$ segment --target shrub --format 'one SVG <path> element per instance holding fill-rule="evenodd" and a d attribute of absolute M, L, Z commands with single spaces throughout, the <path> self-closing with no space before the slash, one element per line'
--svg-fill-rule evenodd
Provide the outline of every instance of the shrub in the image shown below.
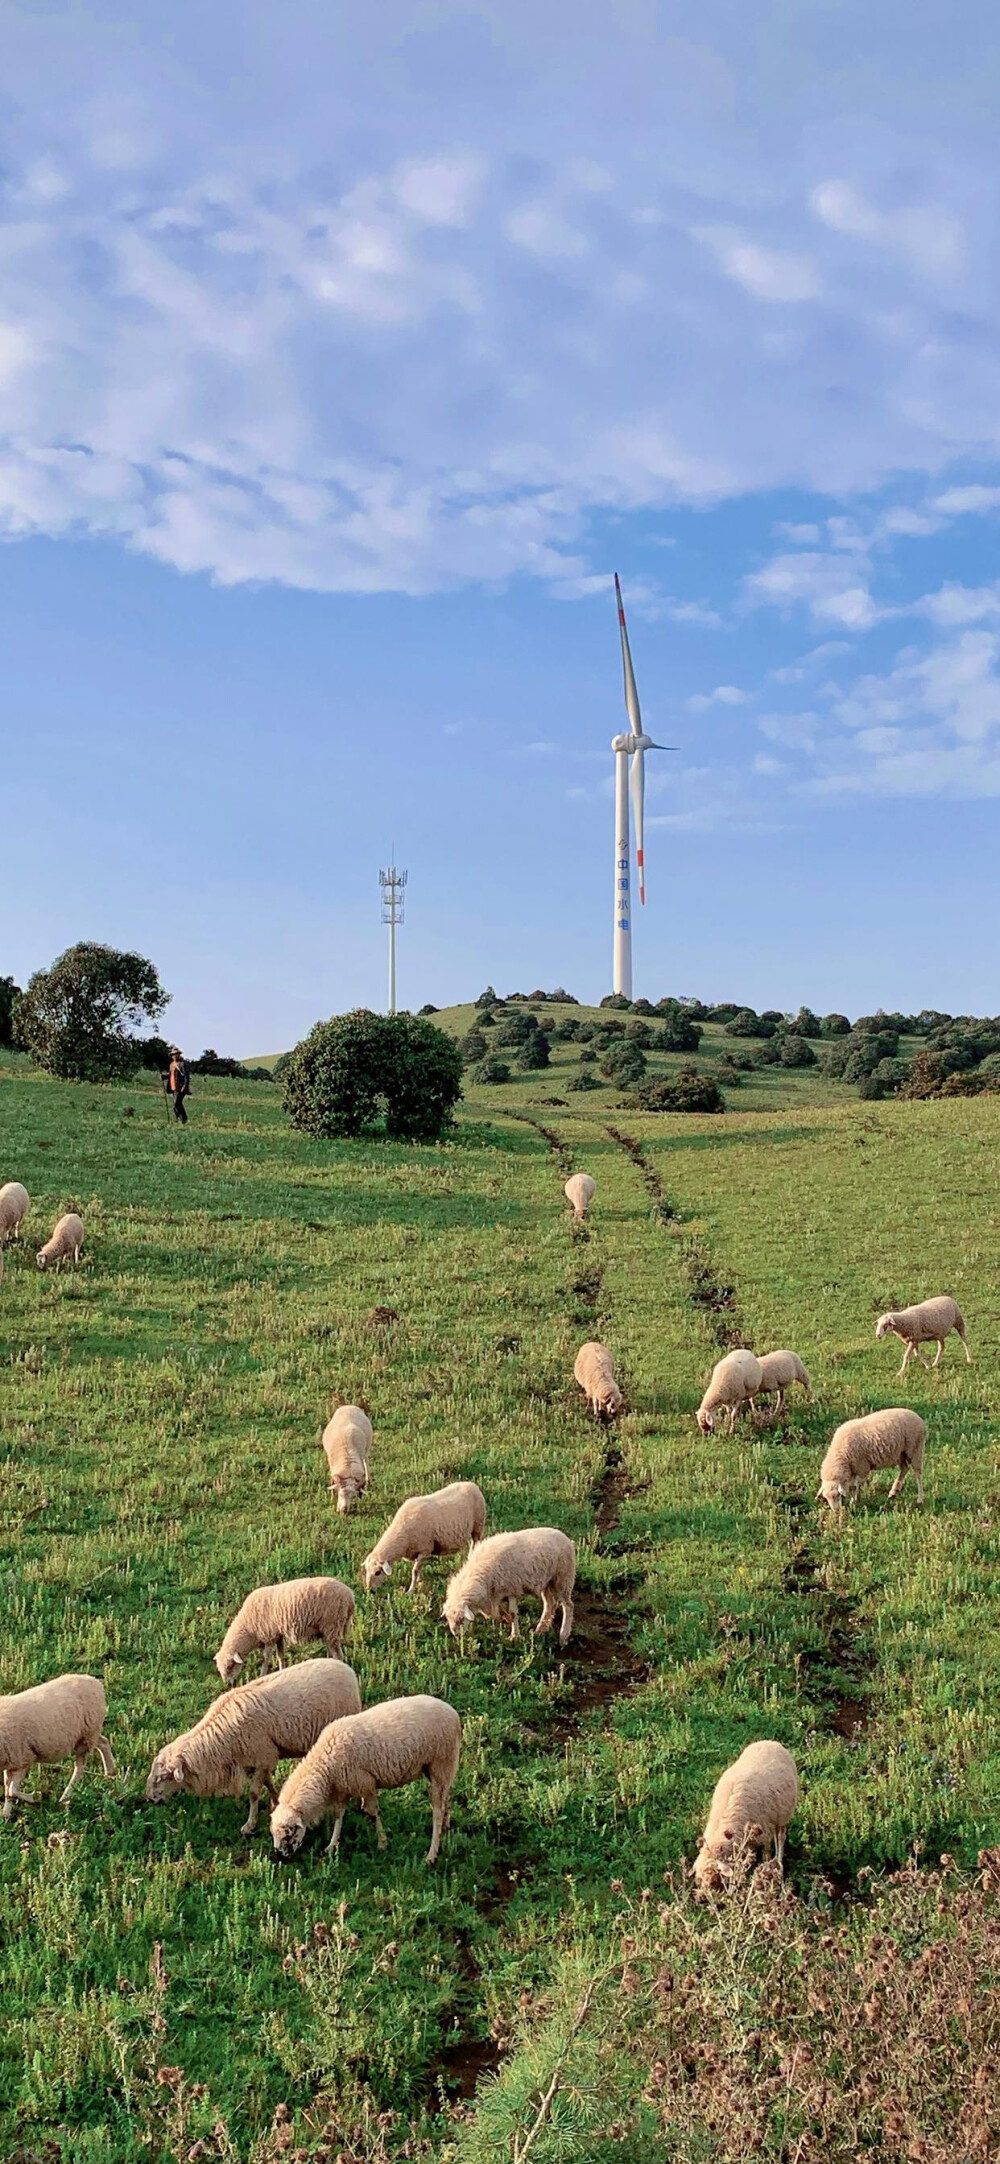
<path fill-rule="evenodd" d="M 581 1043 L 590 1043 L 596 1039 L 598 1032 L 598 1025 L 586 1020 L 581 1020 L 577 1027 L 577 1041 Z"/>
<path fill-rule="evenodd" d="M 160 1073 L 165 1073 L 169 1069 L 171 1054 L 170 1046 L 162 1036 L 155 1034 L 136 1040 L 140 1053 L 140 1066 L 148 1071 Z"/>
<path fill-rule="evenodd" d="M 570 1079 L 566 1086 L 569 1091 L 584 1091 L 598 1089 L 602 1086 L 598 1076 L 589 1072 L 585 1071 Z"/>
<path fill-rule="evenodd" d="M 384 1106 L 386 1131 L 392 1138 L 429 1141 L 439 1139 L 451 1120 L 454 1105 L 461 1094 L 462 1053 L 452 1039 L 423 1018 L 406 1014 L 384 1017 L 362 1009 L 320 1024 L 296 1047 L 281 1078 L 284 1104 L 294 1127 L 319 1137 L 355 1136 L 372 1123 Z"/>
<path fill-rule="evenodd" d="M 665 1111 L 719 1113 L 725 1111 L 725 1101 L 717 1083 L 711 1076 L 700 1074 L 693 1068 L 684 1068 L 674 1077 L 656 1077 L 630 1092 L 626 1102 L 630 1108 L 653 1112 Z"/>
<path fill-rule="evenodd" d="M 421 1018 L 429 1016 L 438 1012 L 438 1008 L 434 1004 L 427 1002 L 418 1010 L 418 1014 Z"/>
<path fill-rule="evenodd" d="M 550 1033 L 553 1041 L 562 1042 L 570 1042 L 576 1040 L 582 1026 L 575 1018 L 567 1017 L 554 1025 Z"/>
<path fill-rule="evenodd" d="M 774 1012 L 758 1016 L 752 1008 L 742 1008 L 725 1025 L 727 1035 L 746 1038 L 750 1037 L 765 1039 L 773 1036 L 782 1018 Z"/>
<path fill-rule="evenodd" d="M 143 1021 L 157 1019 L 168 1004 L 169 995 L 163 991 L 153 964 L 139 955 L 92 942 L 82 942 L 66 950 L 48 970 L 36 972 L 14 1007 L 13 1026 L 16 1038 L 39 1066 L 65 1079 L 99 1082 L 126 1079 L 137 1072 L 142 1061 L 141 1042 L 136 1033 Z"/>
<path fill-rule="evenodd" d="M 465 1064 L 472 1064 L 479 1061 L 485 1057 L 488 1050 L 487 1039 L 481 1030 L 473 1029 L 468 1032 L 461 1044 L 462 1057 Z"/>
<path fill-rule="evenodd" d="M 654 1014 L 655 1010 L 652 1003 L 646 998 L 641 998 L 633 1001 L 633 1011 L 636 1015 L 643 1016 Z"/>
<path fill-rule="evenodd" d="M 509 1064 L 494 1054 L 490 1054 L 474 1069 L 472 1077 L 473 1081 L 480 1084 L 497 1085 L 509 1082 L 511 1070 Z"/>
<path fill-rule="evenodd" d="M 601 1072 L 609 1080 L 621 1086 L 631 1086 L 642 1080 L 647 1071 L 647 1061 L 641 1047 L 623 1043 L 610 1046 L 601 1062 Z"/>
<path fill-rule="evenodd" d="M 491 1007 L 497 1005 L 497 995 L 492 985 L 488 985 L 485 990 L 476 999 L 474 1003 L 477 1008 Z"/>
<path fill-rule="evenodd" d="M 944 1060 L 940 1053 L 922 1046 L 914 1057 L 908 1078 L 899 1094 L 908 1099 L 924 1099 L 933 1097 L 939 1094 L 947 1072 Z"/>
<path fill-rule="evenodd" d="M 701 1027 L 685 1013 L 679 1010 L 667 1019 L 655 1039 L 656 1048 L 668 1053 L 693 1052 L 698 1050 L 703 1033 Z"/>
<path fill-rule="evenodd" d="M 564 988 L 558 987 L 548 995 L 551 1004 L 561 1004 L 578 1005 L 579 1001 Z"/>
<path fill-rule="evenodd" d="M 596 1025 L 594 1031 L 594 1040 L 600 1049 L 606 1049 L 613 1041 L 624 1040 L 626 1028 L 624 1023 L 616 1019 L 611 1019 Z"/>
<path fill-rule="evenodd" d="M 600 1008 L 605 1009 L 611 1009 L 623 1011 L 631 1011 L 631 1002 L 621 993 L 611 993 L 603 997 L 600 1002 Z"/>
<path fill-rule="evenodd" d="M 910 1063 L 903 1059 L 883 1059 L 871 1074 L 862 1078 L 858 1087 L 858 1096 L 867 1101 L 883 1099 L 897 1094 L 908 1080 L 910 1072 Z"/>
<path fill-rule="evenodd" d="M 773 1066 L 780 1062 L 781 1052 L 779 1043 L 774 1039 L 768 1039 L 763 1041 L 756 1046 L 751 1056 L 752 1064 L 755 1068 L 761 1068 Z"/>
<path fill-rule="evenodd" d="M 509 1015 L 497 1028 L 496 1046 L 511 1049 L 521 1045 L 537 1026 L 537 1018 L 520 1012 Z"/>
<path fill-rule="evenodd" d="M 11 976 L 0 978 L 0 1048 L 12 1048 L 15 1042 L 13 1032 L 13 1012 L 15 1003 L 23 996 L 20 988 Z"/>
<path fill-rule="evenodd" d="M 830 1013 L 822 1018 L 820 1026 L 820 1034 L 825 1039 L 841 1038 L 849 1034 L 851 1026 L 847 1016 L 839 1013 Z"/>
<path fill-rule="evenodd" d="M 727 1025 L 738 1013 L 748 1011 L 740 1008 L 737 1003 L 729 1002 L 719 1002 L 711 1005 L 707 1008 L 705 1018 Z"/>
<path fill-rule="evenodd" d="M 802 1068 L 817 1065 L 816 1055 L 806 1037 L 793 1031 L 789 1031 L 776 1041 L 780 1047 L 780 1062 L 788 1068 Z"/>
<path fill-rule="evenodd" d="M 787 1030 L 808 1039 L 819 1039 L 822 1034 L 822 1025 L 818 1016 L 809 1007 L 801 1006 L 796 1015 L 786 1023 Z"/>
<path fill-rule="evenodd" d="M 198 1058 L 190 1062 L 190 1072 L 194 1074 L 237 1079 L 246 1077 L 247 1071 L 241 1062 L 232 1057 L 219 1055 L 213 1048 L 206 1048 Z"/>
<path fill-rule="evenodd" d="M 626 1042 L 637 1045 L 644 1050 L 650 1049 L 654 1042 L 654 1032 L 648 1024 L 641 1020 L 636 1020 L 627 1024 L 625 1030 L 625 1038 Z"/>
<path fill-rule="evenodd" d="M 581 1066 L 588 1065 L 596 1065 L 598 1056 L 597 1052 L 587 1045 L 579 1054 L 579 1062 Z"/>
<path fill-rule="evenodd" d="M 520 1047 L 517 1055 L 516 1066 L 523 1071 L 531 1071 L 547 1069 L 550 1063 L 550 1046 L 548 1036 L 540 1030 L 533 1031 Z"/>
<path fill-rule="evenodd" d="M 497 1026 L 495 1013 L 488 1009 L 482 1009 L 479 1014 L 478 1027 L 483 1030 Z"/>

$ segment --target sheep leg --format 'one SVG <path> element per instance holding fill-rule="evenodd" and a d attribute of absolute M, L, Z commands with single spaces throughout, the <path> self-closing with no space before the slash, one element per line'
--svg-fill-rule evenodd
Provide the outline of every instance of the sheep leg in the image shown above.
<path fill-rule="evenodd" d="M 944 1351 L 946 1341 L 942 1338 L 937 1340 L 937 1353 L 931 1365 L 936 1368 L 940 1365 Z"/>
<path fill-rule="evenodd" d="M 267 1645 L 262 1648 L 261 1675 L 265 1675 L 270 1672 L 272 1661 L 272 1651 L 274 1650 L 271 1645 Z"/>
<path fill-rule="evenodd" d="M 102 1734 L 97 1740 L 94 1748 L 100 1758 L 104 1775 L 109 1778 L 115 1774 L 117 1770 L 111 1746 L 107 1738 Z"/>
<path fill-rule="evenodd" d="M 902 1361 L 898 1376 L 901 1377 L 905 1374 L 908 1364 L 915 1350 L 914 1342 L 908 1339 L 905 1343 L 905 1347 Z"/>
<path fill-rule="evenodd" d="M 892 1500 L 898 1495 L 907 1470 L 907 1462 L 903 1460 L 889 1491 L 888 1499 Z"/>
<path fill-rule="evenodd" d="M 787 1828 L 776 1828 L 774 1836 L 774 1857 L 782 1871 Z"/>
<path fill-rule="evenodd" d="M 432 1838 L 425 1862 L 430 1865 L 436 1861 L 439 1851 L 442 1835 L 447 1828 L 449 1817 L 449 1801 L 450 1785 L 439 1776 L 431 1773 L 430 1778 L 432 1809 Z"/>
<path fill-rule="evenodd" d="M 250 1791 L 250 1806 L 247 1819 L 240 1830 L 242 1835 L 249 1835 L 256 1831 L 262 1790 L 267 1786 L 272 1797 L 274 1793 L 266 1773 L 259 1769 L 255 1769 L 252 1776 Z"/>
<path fill-rule="evenodd" d="M 281 1670 L 286 1666 L 284 1642 L 283 1638 L 279 1636 L 275 1641 L 274 1648 L 277 1668 Z"/>
<path fill-rule="evenodd" d="M 972 1358 L 968 1345 L 964 1326 L 956 1326 L 956 1329 L 962 1343 L 966 1358 L 967 1363 L 971 1364 Z"/>
<path fill-rule="evenodd" d="M 333 1833 L 325 1852 L 328 1856 L 337 1852 L 339 1847 L 346 1809 L 346 1806 L 340 1810 L 335 1819 Z"/>
<path fill-rule="evenodd" d="M 572 1600 L 567 1598 L 561 1602 L 561 1612 L 562 1618 L 559 1636 L 560 1647 L 564 1647 L 568 1641 L 572 1631 L 574 1616 L 574 1610 Z"/>
<path fill-rule="evenodd" d="M 76 1784 L 85 1770 L 87 1758 L 89 1754 L 88 1747 L 84 1747 L 76 1753 L 74 1765 L 70 1778 L 59 1799 L 60 1804 L 66 1804 Z"/>
<path fill-rule="evenodd" d="M 21 1802 L 32 1804 L 40 1802 L 41 1798 L 23 1790 L 21 1784 L 28 1769 L 23 1768 L 4 1773 L 4 1786 L 5 1798 L 2 1817 L 7 1821 L 11 1818 L 15 1804 Z"/>
<path fill-rule="evenodd" d="M 414 1593 L 421 1575 L 422 1567 L 427 1558 L 426 1554 L 421 1554 L 412 1561 L 411 1579 L 408 1589 L 409 1594 Z"/>
<path fill-rule="evenodd" d="M 550 1628 L 555 1618 L 557 1604 L 554 1598 L 550 1587 L 546 1587 L 541 1594 L 542 1608 L 539 1620 L 535 1628 L 534 1635 L 539 1635 Z"/>
<path fill-rule="evenodd" d="M 922 1469 L 913 1468 L 917 1484 L 917 1501 L 920 1506 L 924 1501 L 924 1493 Z"/>
<path fill-rule="evenodd" d="M 379 1810 L 377 1789 L 374 1784 L 359 1799 L 363 1812 L 373 1820 L 377 1835 L 378 1847 L 381 1852 L 387 1847 L 387 1841 Z"/>

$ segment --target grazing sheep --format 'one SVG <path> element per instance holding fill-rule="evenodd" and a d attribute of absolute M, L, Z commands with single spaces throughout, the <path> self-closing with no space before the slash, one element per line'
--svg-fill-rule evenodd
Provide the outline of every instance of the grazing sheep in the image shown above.
<path fill-rule="evenodd" d="M 798 1383 L 807 1393 L 811 1391 L 811 1383 L 809 1375 L 801 1359 L 795 1352 L 779 1350 L 759 1356 L 762 1375 L 760 1394 L 777 1394 L 777 1402 L 774 1411 L 774 1418 L 778 1419 L 783 1409 L 786 1390 Z"/>
<path fill-rule="evenodd" d="M 457 1770 L 462 1736 L 460 1718 L 450 1704 L 429 1695 L 393 1699 L 329 1724 L 303 1761 L 286 1779 L 270 1819 L 275 1851 L 286 1860 L 299 1850 L 307 1830 L 329 1812 L 334 1814 L 333 1832 L 326 1854 L 337 1852 L 347 1806 L 355 1801 L 375 1823 L 380 1851 L 387 1846 L 378 1806 L 378 1790 L 405 1786 L 426 1774 L 430 1784 L 433 1819 L 432 1837 L 426 1863 L 433 1864 L 450 1817 L 450 1794 Z"/>
<path fill-rule="evenodd" d="M 844 1423 L 836 1429 L 822 1463 L 817 1500 L 823 1498 L 834 1508 L 855 1500 L 862 1484 L 875 1470 L 896 1467 L 897 1475 L 889 1491 L 889 1500 L 897 1496 L 908 1469 L 912 1469 L 917 1480 L 918 1502 L 923 1503 L 923 1467 L 926 1438 L 926 1422 L 912 1409 L 897 1408 L 880 1410 Z"/>
<path fill-rule="evenodd" d="M 583 1223 L 596 1192 L 596 1182 L 589 1174 L 578 1173 L 571 1176 L 565 1183 L 564 1193 L 572 1208 L 575 1221 Z"/>
<path fill-rule="evenodd" d="M 10 1238 L 19 1238 L 22 1221 L 30 1205 L 30 1198 L 27 1190 L 20 1182 L 10 1181 L 0 1187 L 0 1247 Z"/>
<path fill-rule="evenodd" d="M 247 1835 L 255 1830 L 262 1789 L 275 1801 L 271 1776 L 280 1758 L 305 1756 L 329 1722 L 360 1711 L 361 1699 L 355 1672 L 338 1660 L 316 1658 L 252 1681 L 219 1695 L 196 1725 L 164 1746 L 155 1757 L 146 1783 L 146 1800 L 159 1803 L 183 1789 L 202 1797 L 239 1796 L 250 1778 L 250 1811 L 242 1832 Z"/>
<path fill-rule="evenodd" d="M 614 1376 L 613 1357 L 608 1347 L 597 1341 L 587 1341 L 579 1350 L 574 1365 L 574 1379 L 583 1390 L 596 1418 L 606 1421 L 615 1417 L 621 1411 L 624 1401 L 623 1394 Z"/>
<path fill-rule="evenodd" d="M 103 1682 L 89 1675 L 67 1674 L 14 1694 L 0 1697 L 0 1764 L 3 1770 L 4 1799 L 3 1818 L 9 1821 L 16 1802 L 37 1803 L 41 1798 L 22 1792 L 21 1782 L 34 1765 L 74 1757 L 74 1769 L 59 1801 L 65 1804 L 84 1770 L 89 1754 L 97 1752 L 106 1777 L 117 1771 L 110 1744 L 103 1733 L 107 1707 Z"/>
<path fill-rule="evenodd" d="M 519 1639 L 518 1600 L 531 1592 L 543 1601 L 535 1636 L 552 1627 L 557 1607 L 561 1610 L 560 1645 L 565 1647 L 572 1630 L 576 1557 L 574 1543 L 562 1532 L 553 1528 L 534 1528 L 496 1534 L 478 1544 L 464 1565 L 450 1578 L 441 1615 L 455 1637 L 479 1614 L 492 1620 L 510 1619 L 510 1640 Z"/>
<path fill-rule="evenodd" d="M 875 1332 L 878 1341 L 891 1332 L 903 1343 L 905 1348 L 899 1376 L 903 1375 L 910 1359 L 923 1343 L 937 1342 L 937 1353 L 932 1365 L 937 1368 L 942 1359 L 946 1337 L 953 1330 L 960 1336 L 967 1360 L 971 1364 L 971 1354 L 968 1347 L 964 1320 L 957 1304 L 950 1296 L 937 1296 L 900 1311 L 887 1312 L 878 1319 Z"/>
<path fill-rule="evenodd" d="M 262 1674 L 269 1671 L 273 1649 L 279 1670 L 284 1666 L 284 1649 L 322 1639 L 328 1656 L 338 1660 L 355 1612 L 354 1594 L 346 1584 L 334 1577 L 310 1577 L 259 1587 L 248 1595 L 227 1630 L 214 1661 L 224 1684 L 230 1685 L 252 1651 L 263 1650 Z"/>
<path fill-rule="evenodd" d="M 413 1565 L 408 1592 L 414 1592 L 425 1560 L 434 1555 L 454 1555 L 467 1545 L 471 1548 L 482 1539 L 486 1520 L 485 1498 L 475 1482 L 455 1482 L 434 1493 L 411 1497 L 403 1502 L 386 1530 L 361 1565 L 364 1585 L 368 1591 L 390 1575 L 395 1560 L 404 1559 Z"/>
<path fill-rule="evenodd" d="M 699 1427 L 704 1434 L 714 1432 L 716 1415 L 721 1411 L 728 1412 L 730 1435 L 734 1432 L 738 1414 L 748 1402 L 753 1410 L 754 1398 L 764 1385 L 761 1363 L 752 1352 L 746 1349 L 737 1349 L 726 1355 L 716 1363 L 696 1416 Z"/>
<path fill-rule="evenodd" d="M 70 1211 L 59 1218 L 49 1238 L 37 1255 L 38 1268 L 44 1269 L 54 1264 L 59 1269 L 63 1260 L 70 1256 L 78 1263 L 84 1240 L 84 1225 L 79 1215 Z"/>
<path fill-rule="evenodd" d="M 339 1405 L 323 1432 L 322 1445 L 328 1462 L 330 1491 L 336 1493 L 338 1514 L 347 1514 L 369 1483 L 368 1457 L 373 1440 L 372 1424 L 364 1410 L 356 1405 Z"/>
<path fill-rule="evenodd" d="M 713 1794 L 708 1818 L 694 1867 L 695 1883 L 700 1891 L 722 1887 L 734 1864 L 749 1847 L 764 1848 L 772 1843 L 777 1863 L 782 1864 L 786 1832 L 798 1800 L 799 1787 L 795 1764 L 789 1752 L 777 1741 L 764 1740 L 751 1743 L 720 1777 Z"/>

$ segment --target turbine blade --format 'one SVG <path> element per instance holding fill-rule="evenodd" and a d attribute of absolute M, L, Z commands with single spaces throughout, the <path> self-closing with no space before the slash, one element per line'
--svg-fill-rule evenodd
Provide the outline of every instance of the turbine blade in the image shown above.
<path fill-rule="evenodd" d="M 644 847 L 644 752 L 640 750 L 633 754 L 630 777 L 640 903 L 645 906 Z"/>
<path fill-rule="evenodd" d="M 630 650 L 619 579 L 616 572 L 614 576 L 622 650 L 625 703 L 632 731 L 636 736 L 642 733 L 641 715 Z"/>

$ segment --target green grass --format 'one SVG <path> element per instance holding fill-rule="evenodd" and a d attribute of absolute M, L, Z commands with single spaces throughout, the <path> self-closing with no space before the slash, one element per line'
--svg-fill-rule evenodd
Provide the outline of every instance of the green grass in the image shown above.
<path fill-rule="evenodd" d="M 868 1108 L 809 1076 L 766 1077 L 722 1119 L 650 1119 L 616 1112 L 616 1091 L 551 1103 L 574 1048 L 558 1047 L 555 1068 L 467 1098 L 453 1139 L 440 1148 L 319 1144 L 291 1134 L 267 1086 L 200 1081 L 186 1132 L 174 1129 L 153 1086 L 101 1090 L 55 1084 L 12 1067 L 0 1075 L 4 1178 L 23 1178 L 33 1197 L 26 1251 L 9 1253 L 0 1298 L 3 1411 L 0 1514 L 6 1605 L 2 1688 L 83 1667 L 105 1676 L 119 1778 L 88 1777 L 62 1812 L 59 1768 L 31 1777 L 46 1802 L 0 1830 L 0 2153 L 111 2161 L 203 2154 L 260 2163 L 287 2152 L 365 2159 L 465 2157 L 470 2139 L 441 2079 L 442 2051 L 515 2034 L 559 1986 L 570 1942 L 602 1943 L 620 1906 L 689 1856 L 714 1778 L 747 1739 L 772 1732 L 795 1749 L 805 1786 L 788 1858 L 794 1886 L 903 1857 L 918 1833 L 970 1861 L 998 1823 L 994 1235 L 992 1100 Z M 445 1568 L 433 1564 L 412 1603 L 400 1581 L 360 1603 L 351 1656 L 366 1699 L 425 1689 L 450 1697 L 466 1727 L 452 1830 L 435 1873 L 423 1869 L 429 1814 L 423 1787 L 386 1798 L 387 1855 L 353 1814 L 336 1864 L 311 1843 L 291 1867 L 275 1863 L 267 1836 L 243 1841 L 239 1801 L 144 1804 L 144 1777 L 157 1746 L 198 1716 L 215 1692 L 211 1654 L 243 1593 L 264 1579 L 327 1570 L 349 1578 L 403 1495 L 464 1474 L 484 1486 L 492 1528 L 554 1522 L 578 1540 L 582 1635 L 564 1662 L 550 1639 L 510 1647 L 482 1626 L 464 1657 L 438 1620 Z M 811 1503 L 820 1455 L 836 1420 L 897 1396 L 892 1351 L 872 1338 L 880 1307 L 948 1287 L 962 1298 L 975 1357 L 898 1386 L 929 1418 L 928 1505 L 888 1509 L 873 1488 L 843 1528 Z M 781 1432 L 701 1440 L 691 1417 L 718 1346 L 714 1315 L 691 1299 L 693 1256 L 729 1286 L 754 1342 L 795 1345 L 815 1373 L 816 1399 Z M 609 1442 L 586 1416 L 570 1376 L 577 1344 L 596 1333 L 614 1344 L 630 1407 L 609 1447 L 625 1459 L 620 1522 L 597 1535 Z M 346 1521 L 330 1510 L 317 1434 L 336 1393 L 368 1402 L 377 1434 L 370 1496 Z M 564 1168 L 532 1120 L 554 1130 L 599 1183 L 591 1232 L 575 1238 L 561 1201 Z M 38 1273 L 32 1254 L 61 1208 L 85 1215 L 88 1257 L 78 1272 Z M 656 1210 L 640 1171 L 606 1130 L 609 1121 L 640 1139 L 677 1218 Z M 853 1741 L 833 1725 L 845 1651 L 869 1720 Z M 632 1694 L 592 1693 L 593 1670 L 624 1658 L 643 1666 Z M 376 1302 L 398 1308 L 400 1324 L 382 1336 L 366 1320 Z"/>

